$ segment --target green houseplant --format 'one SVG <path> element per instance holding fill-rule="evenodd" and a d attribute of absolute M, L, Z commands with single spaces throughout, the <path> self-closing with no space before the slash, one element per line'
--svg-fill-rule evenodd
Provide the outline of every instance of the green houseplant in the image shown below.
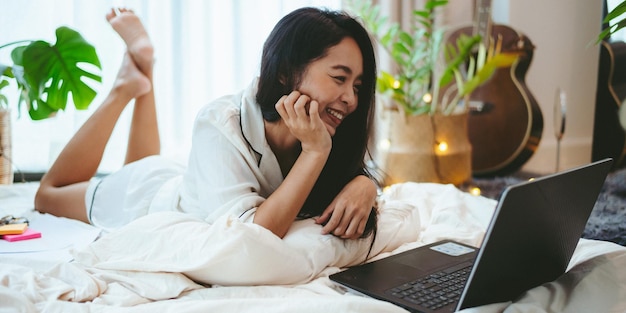
<path fill-rule="evenodd" d="M 626 0 L 620 2 L 612 9 L 607 14 L 604 18 L 602 22 L 608 26 L 603 29 L 598 35 L 596 42 L 598 44 L 605 40 L 609 38 L 614 34 L 626 27 Z M 626 99 L 619 107 L 618 112 L 619 122 L 622 129 L 626 130 Z"/>
<path fill-rule="evenodd" d="M 381 15 L 379 6 L 369 4 L 365 1 L 359 2 L 350 1 L 349 5 L 361 18 L 365 26 L 393 60 L 396 66 L 395 71 L 382 70 L 377 82 L 378 90 L 381 94 L 388 97 L 408 115 L 443 113 L 447 115 L 453 113 L 459 101 L 488 80 L 498 67 L 509 66 L 518 59 L 516 53 L 501 53 L 497 46 L 487 47 L 481 44 L 482 38 L 478 35 L 471 37 L 462 35 L 453 43 L 444 43 L 445 28 L 436 28 L 434 22 L 436 10 L 447 5 L 448 0 L 427 0 L 423 9 L 414 11 L 411 29 L 403 30 L 398 23 L 390 22 L 386 16 Z M 441 95 L 439 91 L 454 82 L 454 94 L 447 97 L 445 93 Z M 438 72 L 437 67 L 443 54 L 443 69 Z"/>
<path fill-rule="evenodd" d="M 78 32 L 67 27 L 58 27 L 56 31 L 56 42 L 52 44 L 42 40 L 24 40 L 1 45 L 0 49 L 12 47 L 10 55 L 13 64 L 6 64 L 0 63 L 0 183 L 10 183 L 13 178 L 11 160 L 10 112 L 9 87 L 14 80 L 19 96 L 16 106 L 19 114 L 23 102 L 26 104 L 29 116 L 33 120 L 42 120 L 50 117 L 60 110 L 65 110 L 70 98 L 76 109 L 82 110 L 87 109 L 97 93 L 86 81 L 101 82 L 101 65 L 95 48 L 84 39 Z"/>
<path fill-rule="evenodd" d="M 101 70 L 100 62 L 94 47 L 85 40 L 78 32 L 67 27 L 58 27 L 56 31 L 56 44 L 51 44 L 42 40 L 30 40 L 14 42 L 2 45 L 0 49 L 15 46 L 11 52 L 12 65 L 0 64 L 0 107 L 8 108 L 9 103 L 8 98 L 1 90 L 10 85 L 9 81 L 14 79 L 20 92 L 18 107 L 25 102 L 28 107 L 28 113 L 33 120 L 46 119 L 59 110 L 65 110 L 69 94 L 71 94 L 74 105 L 77 109 L 86 109 L 97 94 L 82 78 L 85 77 L 94 81 L 101 82 L 101 76 L 93 70 L 84 69 L 84 64 L 89 64 Z"/>
<path fill-rule="evenodd" d="M 626 12 L 626 1 L 622 1 L 609 12 L 602 22 L 610 26 L 604 28 L 598 36 L 597 41 L 598 42 L 609 37 L 613 34 L 622 29 L 626 26 L 626 17 L 623 17 Z"/>
<path fill-rule="evenodd" d="M 467 131 L 467 116 L 469 108 L 469 97 L 475 89 L 486 82 L 499 67 L 511 66 L 518 59 L 517 53 L 500 53 L 498 42 L 485 46 L 481 37 L 461 35 L 453 42 L 446 42 L 446 29 L 435 25 L 435 15 L 448 4 L 448 0 L 427 0 L 423 8 L 412 12 L 410 24 L 407 30 L 381 14 L 381 7 L 364 1 L 350 1 L 347 9 L 358 15 L 370 34 L 390 57 L 394 64 L 391 68 L 381 69 L 377 82 L 377 90 L 380 96 L 388 102 L 376 117 L 376 131 L 372 145 L 375 166 L 382 172 L 385 185 L 408 181 L 425 181 L 461 185 L 471 178 L 471 157 L 472 153 Z"/>

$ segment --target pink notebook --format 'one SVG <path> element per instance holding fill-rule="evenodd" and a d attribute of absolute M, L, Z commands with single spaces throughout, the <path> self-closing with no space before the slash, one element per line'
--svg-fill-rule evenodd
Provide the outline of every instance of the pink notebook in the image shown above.
<path fill-rule="evenodd" d="M 25 240 L 39 238 L 41 237 L 41 233 L 30 228 L 29 227 L 26 231 L 21 234 L 9 235 L 3 235 L 2 238 L 3 239 L 10 242 Z"/>

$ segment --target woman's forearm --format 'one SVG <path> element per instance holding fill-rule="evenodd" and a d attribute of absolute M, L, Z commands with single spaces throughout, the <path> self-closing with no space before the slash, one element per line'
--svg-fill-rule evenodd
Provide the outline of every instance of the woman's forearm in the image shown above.
<path fill-rule="evenodd" d="M 257 208 L 254 219 L 254 223 L 258 224 L 268 229 L 281 238 L 286 234 L 306 200 L 322 170 L 328 157 L 328 154 L 303 151 L 298 158 L 280 186 Z"/>

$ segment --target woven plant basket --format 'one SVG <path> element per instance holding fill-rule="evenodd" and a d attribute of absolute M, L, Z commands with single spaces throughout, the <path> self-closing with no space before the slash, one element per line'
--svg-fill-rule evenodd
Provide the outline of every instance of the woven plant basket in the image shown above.
<path fill-rule="evenodd" d="M 0 109 L 0 184 L 12 184 L 14 176 L 13 171 L 11 159 L 11 123 L 10 116 L 11 118 L 10 110 L 6 109 Z"/>
<path fill-rule="evenodd" d="M 407 116 L 401 111 L 386 111 L 377 121 L 376 139 L 379 143 L 374 156 L 377 164 L 383 172 L 385 185 L 407 182 L 418 182 L 449 183 L 459 186 L 471 180 L 471 158 L 472 152 L 467 130 L 467 114 L 458 114 L 448 115 L 436 114 L 432 116 L 427 114 Z M 387 144 L 380 145 L 381 140 Z"/>

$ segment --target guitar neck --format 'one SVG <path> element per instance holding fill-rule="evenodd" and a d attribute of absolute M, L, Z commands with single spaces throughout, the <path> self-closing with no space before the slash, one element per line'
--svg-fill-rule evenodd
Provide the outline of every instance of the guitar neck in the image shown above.
<path fill-rule="evenodd" d="M 474 35 L 480 35 L 483 43 L 485 47 L 489 47 L 490 36 L 491 32 L 491 0 L 476 0 L 475 22 L 474 31 Z"/>

